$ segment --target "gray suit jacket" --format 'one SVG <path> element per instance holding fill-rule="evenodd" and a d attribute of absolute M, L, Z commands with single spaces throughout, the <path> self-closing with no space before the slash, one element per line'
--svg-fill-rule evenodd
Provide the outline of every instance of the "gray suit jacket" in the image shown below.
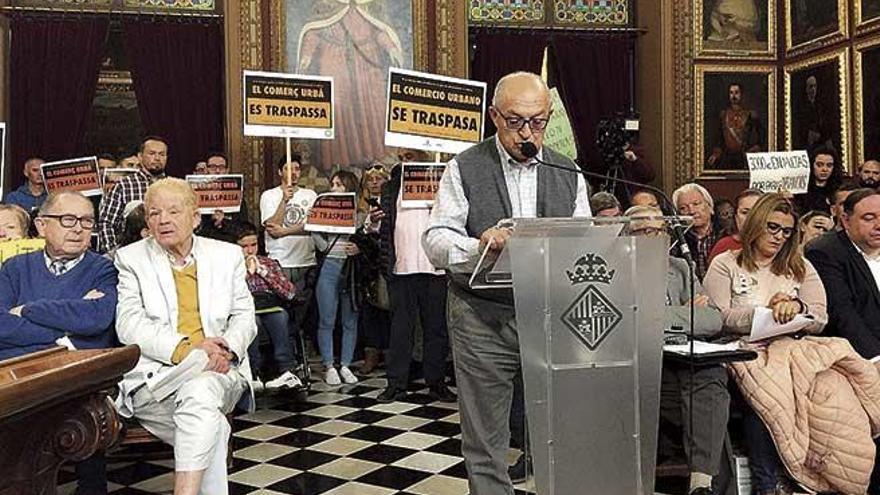
<path fill-rule="evenodd" d="M 667 302 L 665 323 L 667 328 L 679 327 L 685 331 L 689 330 L 689 312 L 690 286 L 688 282 L 689 278 L 687 264 L 684 260 L 670 256 L 667 274 Z M 720 333 L 722 328 L 722 314 L 711 302 L 708 306 L 694 308 L 694 336 L 701 340 L 708 340 Z M 702 294 L 702 289 L 699 280 L 695 280 L 694 294 Z"/>

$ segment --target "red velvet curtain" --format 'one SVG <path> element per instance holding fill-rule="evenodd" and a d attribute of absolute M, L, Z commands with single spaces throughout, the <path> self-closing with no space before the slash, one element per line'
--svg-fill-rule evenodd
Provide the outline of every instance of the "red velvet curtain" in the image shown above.
<path fill-rule="evenodd" d="M 475 48 L 471 65 L 471 80 L 487 82 L 487 94 L 486 109 L 491 104 L 493 92 L 498 80 L 506 74 L 516 71 L 527 71 L 540 74 L 547 41 L 547 35 L 539 32 L 477 28 L 472 35 L 472 41 Z M 490 136 L 495 133 L 496 128 L 489 118 L 487 110 L 484 136 Z"/>
<path fill-rule="evenodd" d="M 11 184 L 15 188 L 25 180 L 19 170 L 25 159 L 38 155 L 48 160 L 72 158 L 92 152 L 85 149 L 84 139 L 87 123 L 95 93 L 99 68 L 107 37 L 109 24 L 106 17 L 69 17 L 55 16 L 13 16 L 11 24 L 10 87 L 11 101 L 9 129 L 11 150 Z"/>
<path fill-rule="evenodd" d="M 613 117 L 619 112 L 629 112 L 632 81 L 630 77 L 630 49 L 635 41 L 627 35 L 596 35 L 572 33 L 555 33 L 550 41 L 551 51 L 548 66 L 550 85 L 558 88 L 567 111 L 579 146 L 579 157 L 590 171 L 605 172 L 605 167 L 600 161 L 595 142 L 595 131 L 600 120 Z"/>
<path fill-rule="evenodd" d="M 167 140 L 169 147 L 167 175 L 181 177 L 191 172 L 194 166 L 209 150 L 224 149 L 224 39 L 222 27 L 219 23 L 190 22 L 134 18 L 124 21 L 124 45 L 130 62 L 139 109 L 146 133 L 160 135 Z"/>

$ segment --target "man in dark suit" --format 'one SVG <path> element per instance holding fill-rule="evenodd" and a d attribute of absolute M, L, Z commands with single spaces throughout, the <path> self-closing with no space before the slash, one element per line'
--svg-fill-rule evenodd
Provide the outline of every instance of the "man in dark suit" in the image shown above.
<path fill-rule="evenodd" d="M 815 267 L 824 285 L 828 299 L 829 321 L 824 333 L 846 338 L 860 355 L 868 359 L 880 356 L 880 270 L 880 192 L 873 189 L 864 188 L 852 192 L 843 203 L 842 222 L 845 230 L 825 234 L 811 243 L 806 252 L 806 256 Z M 880 455 L 875 462 L 868 493 L 872 495 L 880 495 Z"/>

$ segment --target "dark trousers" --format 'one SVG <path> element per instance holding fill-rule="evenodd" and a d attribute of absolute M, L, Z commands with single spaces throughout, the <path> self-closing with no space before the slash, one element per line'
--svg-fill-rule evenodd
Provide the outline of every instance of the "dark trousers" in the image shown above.
<path fill-rule="evenodd" d="M 692 378 L 690 366 L 669 362 L 664 362 L 662 373 L 660 412 L 661 418 L 661 427 L 666 423 L 671 424 L 677 431 L 682 431 L 682 440 L 690 471 L 716 476 L 719 472 L 729 416 L 730 397 L 727 387 L 728 375 L 726 370 L 720 366 L 695 367 Z M 691 408 L 691 393 L 693 393 L 693 408 Z"/>
<path fill-rule="evenodd" d="M 868 490 L 868 495 L 880 495 L 880 439 L 875 439 L 876 450 L 875 457 L 875 462 L 873 471 L 871 475 L 870 482 Z"/>
<path fill-rule="evenodd" d="M 364 347 L 368 347 L 385 351 L 388 347 L 390 332 L 390 312 L 376 307 L 368 303 L 364 303 L 360 312 L 361 322 L 359 326 L 360 333 L 363 340 Z"/>
<path fill-rule="evenodd" d="M 77 478 L 77 488 L 76 495 L 107 495 L 106 461 L 103 452 L 94 455 L 74 465 Z"/>
<path fill-rule="evenodd" d="M 778 480 L 778 475 L 782 470 L 782 463 L 770 433 L 766 426 L 754 410 L 748 408 L 743 419 L 744 436 L 748 447 L 749 465 L 752 477 L 752 489 L 758 493 L 775 490 Z"/>
<path fill-rule="evenodd" d="M 386 357 L 388 384 L 405 390 L 408 383 L 416 315 L 419 315 L 423 333 L 423 356 L 422 363 L 425 380 L 429 385 L 443 383 L 446 359 L 449 347 L 446 317 L 447 291 L 447 282 L 444 276 L 425 274 L 411 274 L 413 275 L 392 276 L 388 283 L 389 296 L 391 304 L 391 328 L 389 345 Z"/>

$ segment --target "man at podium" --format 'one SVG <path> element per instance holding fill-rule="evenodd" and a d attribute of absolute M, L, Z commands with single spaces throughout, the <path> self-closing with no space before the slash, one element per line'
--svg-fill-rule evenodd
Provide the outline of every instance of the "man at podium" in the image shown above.
<path fill-rule="evenodd" d="M 542 145 L 545 130 L 552 112 L 549 90 L 539 76 L 524 71 L 505 75 L 497 84 L 489 114 L 498 131 L 496 135 L 462 152 L 449 162 L 441 181 L 429 225 L 423 237 L 423 245 L 432 264 L 439 269 L 445 269 L 450 279 L 447 310 L 449 330 L 455 362 L 462 430 L 462 450 L 467 470 L 471 495 L 512 495 L 514 490 L 507 472 L 506 456 L 510 435 L 508 424 L 515 375 L 519 375 L 521 365 L 512 290 L 471 290 L 468 283 L 482 253 L 488 248 L 498 254 L 513 231 L 498 224 L 501 220 L 513 218 L 568 217 L 589 217 L 588 188 L 576 166 L 567 158 Z M 539 160 L 571 168 L 572 172 L 541 166 L 522 151 L 525 142 L 537 147 Z"/>

